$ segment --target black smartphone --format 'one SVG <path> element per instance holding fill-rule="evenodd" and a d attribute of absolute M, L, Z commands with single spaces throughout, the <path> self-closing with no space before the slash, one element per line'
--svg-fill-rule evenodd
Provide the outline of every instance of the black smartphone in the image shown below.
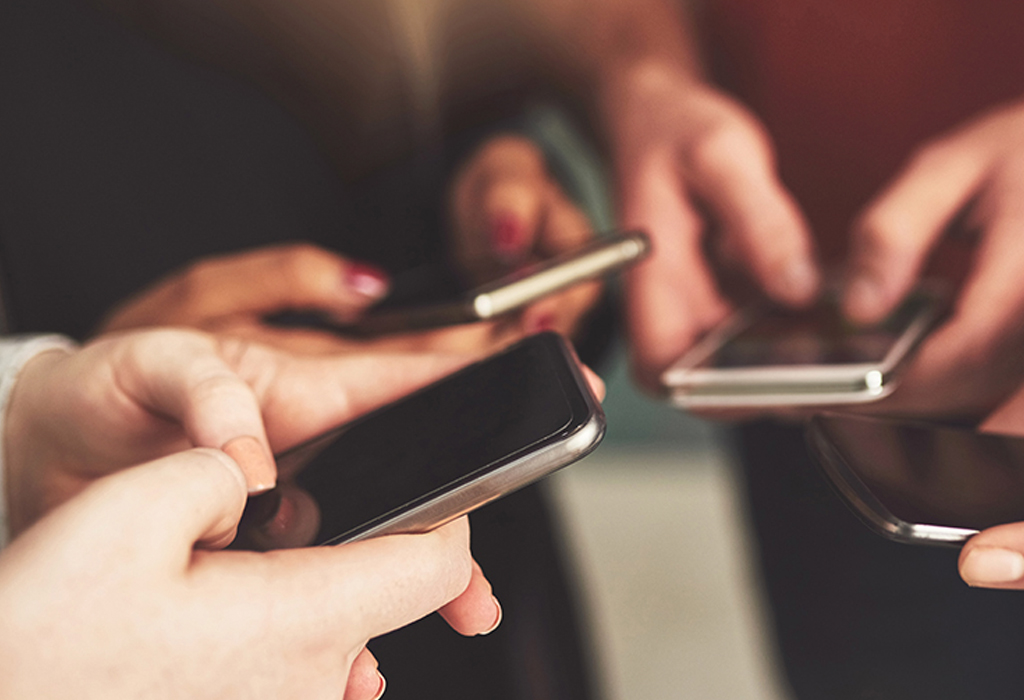
<path fill-rule="evenodd" d="M 239 532 L 242 547 L 266 548 L 252 528 L 269 524 L 284 534 L 273 546 L 333 545 L 385 534 L 427 531 L 513 491 L 583 457 L 597 447 L 605 432 L 605 417 L 565 339 L 548 331 L 528 338 L 491 357 L 467 367 L 423 389 L 278 455 L 279 483 L 277 488 L 250 501 Z"/>
<path fill-rule="evenodd" d="M 824 414 L 812 417 L 807 424 L 808 445 L 827 478 L 843 499 L 870 528 L 882 535 L 901 542 L 927 544 L 960 544 L 981 530 L 999 524 L 1024 521 L 1024 439 L 926 423 L 837 414 Z"/>
<path fill-rule="evenodd" d="M 527 267 L 480 286 L 472 287 L 466 284 L 458 270 L 448 267 L 430 267 L 414 269 L 394 277 L 389 295 L 351 324 L 343 325 L 317 314 L 290 312 L 275 315 L 268 319 L 273 325 L 313 328 L 359 337 L 420 330 L 493 319 L 515 311 L 554 293 L 585 281 L 595 279 L 626 267 L 646 257 L 650 251 L 650 241 L 644 233 L 633 232 L 605 234 L 577 249 Z"/>

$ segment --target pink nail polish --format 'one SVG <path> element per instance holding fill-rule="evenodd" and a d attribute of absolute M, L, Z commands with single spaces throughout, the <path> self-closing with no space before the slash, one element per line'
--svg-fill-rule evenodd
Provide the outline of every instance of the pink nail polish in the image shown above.
<path fill-rule="evenodd" d="M 388 289 L 388 277 L 386 273 L 376 267 L 363 263 L 350 263 L 347 268 L 345 278 L 345 283 L 347 287 L 358 294 L 374 299 L 384 296 Z"/>
<path fill-rule="evenodd" d="M 373 700 L 379 700 L 383 696 L 386 689 L 386 680 L 382 674 L 378 670 L 378 674 L 380 682 L 379 687 L 377 692 L 374 696 Z"/>
<path fill-rule="evenodd" d="M 491 244 L 494 254 L 503 261 L 515 261 L 520 255 L 525 242 L 525 229 L 513 214 L 504 213 L 499 215 L 491 222 Z"/>
<path fill-rule="evenodd" d="M 499 602 L 496 597 L 492 596 L 493 602 L 496 608 L 496 616 L 494 621 L 488 629 L 480 633 L 481 636 L 488 635 L 495 631 L 501 623 L 503 618 L 503 610 Z"/>

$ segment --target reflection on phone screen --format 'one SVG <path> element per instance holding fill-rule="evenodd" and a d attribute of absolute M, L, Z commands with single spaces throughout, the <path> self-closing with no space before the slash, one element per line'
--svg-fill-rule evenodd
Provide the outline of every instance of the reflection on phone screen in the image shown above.
<path fill-rule="evenodd" d="M 930 300 L 921 296 L 912 296 L 884 321 L 870 326 L 857 326 L 845 318 L 835 297 L 829 296 L 809 309 L 795 310 L 774 306 L 769 313 L 758 316 L 696 367 L 710 369 L 745 367 L 850 364 L 880 364 L 912 320 L 929 304 Z"/>
<path fill-rule="evenodd" d="M 870 418 L 829 416 L 815 419 L 849 468 L 891 513 L 905 522 L 979 529 L 1002 523 L 1024 520 L 1024 439 L 976 433 L 972 430 L 942 427 L 921 423 L 890 421 Z"/>

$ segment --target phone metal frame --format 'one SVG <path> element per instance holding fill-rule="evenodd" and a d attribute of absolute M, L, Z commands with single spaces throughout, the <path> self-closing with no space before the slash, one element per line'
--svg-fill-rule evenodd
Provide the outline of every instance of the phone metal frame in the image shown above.
<path fill-rule="evenodd" d="M 783 367 L 758 366 L 737 368 L 697 369 L 698 365 L 764 313 L 764 304 L 757 304 L 739 311 L 703 338 L 661 375 L 662 386 L 669 391 L 669 400 L 676 408 L 730 408 L 854 404 L 876 401 L 892 393 L 898 382 L 898 370 L 943 315 L 943 296 L 938 292 L 926 289 L 922 293 L 931 301 L 908 325 L 880 362 L 833 365 L 813 364 Z"/>
<path fill-rule="evenodd" d="M 946 546 L 958 546 L 980 531 L 976 529 L 907 522 L 891 513 L 875 496 L 850 466 L 841 451 L 830 438 L 820 416 L 813 416 L 806 423 L 805 436 L 808 447 L 818 465 L 830 484 L 848 506 L 870 529 L 887 538 L 904 544 L 922 544 Z"/>
<path fill-rule="evenodd" d="M 368 313 L 353 325 L 345 327 L 343 331 L 360 335 L 373 335 L 483 321 L 499 317 L 568 287 L 603 276 L 643 259 L 650 253 L 651 245 L 647 235 L 638 230 L 599 237 L 579 249 L 570 251 L 475 289 L 462 299 L 449 303 Z"/>
<path fill-rule="evenodd" d="M 427 532 L 519 489 L 581 459 L 596 449 L 606 433 L 606 418 L 600 403 L 593 394 L 574 354 L 563 339 L 559 338 L 559 347 L 584 402 L 589 418 L 572 432 L 529 452 L 497 468 L 490 470 L 451 489 L 432 493 L 422 502 L 396 514 L 389 514 L 326 541 L 321 546 L 338 545 L 390 534 L 411 534 Z"/>

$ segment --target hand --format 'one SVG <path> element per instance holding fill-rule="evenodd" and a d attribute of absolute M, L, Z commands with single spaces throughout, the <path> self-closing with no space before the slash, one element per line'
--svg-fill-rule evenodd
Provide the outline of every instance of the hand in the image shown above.
<path fill-rule="evenodd" d="M 194 446 L 222 448 L 240 463 L 253 493 L 273 487 L 277 475 L 271 455 L 419 387 L 465 363 L 465 357 L 391 355 L 387 356 L 295 357 L 237 339 L 213 337 L 190 331 L 157 330 L 105 337 L 72 354 L 58 351 L 43 353 L 24 365 L 11 396 L 6 419 L 7 493 L 12 534 L 24 529 L 48 510 L 70 498 L 96 478 L 131 465 Z"/>
<path fill-rule="evenodd" d="M 650 387 L 656 387 L 658 374 L 685 351 L 701 333 L 724 318 L 729 308 L 705 253 L 704 234 L 713 229 L 722 259 L 747 271 L 770 296 L 780 302 L 797 305 L 812 301 L 820 284 L 807 225 L 792 198 L 777 179 L 771 145 L 763 128 L 746 110 L 722 94 L 668 65 L 653 62 L 634 64 L 609 77 L 602 99 L 620 191 L 621 216 L 626 228 L 642 228 L 650 234 L 654 248 L 652 256 L 627 273 L 627 315 L 637 378 Z"/>
<path fill-rule="evenodd" d="M 456 261 L 480 283 L 496 279 L 524 265 L 546 259 L 580 247 L 593 237 L 593 231 L 585 215 L 568 198 L 550 174 L 540 149 L 526 138 L 512 135 L 494 136 L 467 160 L 454 179 L 452 192 L 453 246 Z M 521 313 L 520 330 L 526 334 L 552 329 L 571 337 L 600 295 L 601 283 L 594 281 L 579 284 L 535 303 Z"/>
<path fill-rule="evenodd" d="M 231 539 L 246 498 L 245 479 L 237 465 L 221 451 L 198 448 L 102 478 L 35 525 L 0 555 L 0 669 L 6 698 L 65 698 L 71 688 L 78 698 L 299 698 L 340 697 L 363 700 L 379 696 L 384 683 L 364 645 L 368 640 L 440 609 L 452 626 L 465 635 L 485 633 L 496 627 L 501 611 L 470 556 L 467 521 L 463 518 L 429 534 L 386 537 L 344 546 L 257 553 L 209 551 Z"/>
<path fill-rule="evenodd" d="M 116 307 L 100 327 L 100 333 L 156 326 L 188 327 L 243 338 L 294 352 L 309 354 L 331 354 L 374 351 L 401 352 L 484 352 L 494 350 L 522 336 L 517 323 L 499 322 L 473 324 L 446 329 L 383 337 L 375 340 L 348 339 L 332 333 L 315 330 L 275 327 L 263 321 L 266 316 L 286 310 L 319 310 L 342 322 L 352 321 L 387 293 L 389 281 L 385 273 L 371 266 L 349 261 L 334 253 L 308 244 L 285 244 L 200 260 L 169 275 Z"/>
<path fill-rule="evenodd" d="M 1024 362 L 1019 349 L 1024 345 L 1024 286 L 1020 282 L 1024 253 L 1021 237 L 1024 213 L 1024 103 L 1017 103 L 990 113 L 922 147 L 890 185 L 866 209 L 853 230 L 849 281 L 844 300 L 846 312 L 857 321 L 874 321 L 888 314 L 912 287 L 946 231 L 963 217 L 968 229 L 979 233 L 969 272 L 958 293 L 950 318 L 922 347 L 896 393 L 886 404 L 886 410 L 935 414 L 984 415 L 1024 378 Z"/>

